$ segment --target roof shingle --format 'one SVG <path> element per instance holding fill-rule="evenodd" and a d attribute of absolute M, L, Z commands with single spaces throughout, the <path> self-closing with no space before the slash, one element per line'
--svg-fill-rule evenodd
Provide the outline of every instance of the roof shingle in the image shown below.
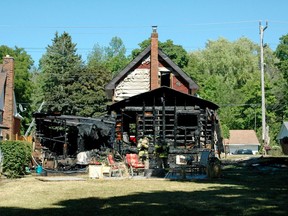
<path fill-rule="evenodd" d="M 254 130 L 231 130 L 229 131 L 230 135 L 229 142 L 230 145 L 237 144 L 251 144 L 260 145 L 258 139 Z"/>

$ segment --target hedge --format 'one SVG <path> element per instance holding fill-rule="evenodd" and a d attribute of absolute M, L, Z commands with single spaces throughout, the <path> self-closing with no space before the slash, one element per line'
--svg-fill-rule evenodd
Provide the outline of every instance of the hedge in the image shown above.
<path fill-rule="evenodd" d="M 0 148 L 2 152 L 3 156 L 2 160 L 3 164 L 2 169 L 3 174 L 9 178 L 15 178 L 20 177 L 26 174 L 25 169 L 29 164 L 31 160 L 32 144 L 28 142 L 22 141 L 1 141 L 0 144 Z"/>

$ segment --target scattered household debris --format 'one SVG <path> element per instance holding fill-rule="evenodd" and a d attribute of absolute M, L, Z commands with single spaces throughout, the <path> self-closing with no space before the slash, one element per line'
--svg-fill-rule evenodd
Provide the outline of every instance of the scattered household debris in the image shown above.
<path fill-rule="evenodd" d="M 114 129 L 115 125 L 114 121 L 105 116 L 100 118 L 87 118 L 75 116 L 57 115 L 58 114 L 50 115 L 52 114 L 35 113 L 34 116 L 36 124 L 36 131 L 34 139 L 34 150 L 33 155 L 35 167 L 40 164 L 45 170 L 62 171 L 81 170 L 91 163 L 101 163 L 106 160 L 107 155 L 113 148 L 113 143 Z"/>

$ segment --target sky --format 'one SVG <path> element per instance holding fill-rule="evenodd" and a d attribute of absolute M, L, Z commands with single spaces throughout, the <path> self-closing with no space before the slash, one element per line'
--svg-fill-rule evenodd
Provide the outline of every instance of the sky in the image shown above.
<path fill-rule="evenodd" d="M 121 38 L 127 50 L 127 55 L 131 54 L 132 49 L 139 48 L 138 44 L 150 37 L 153 25 L 158 26 L 159 41 L 164 42 L 169 39 L 189 52 L 205 48 L 205 44 L 210 40 L 214 41 L 222 37 L 232 42 L 242 37 L 246 37 L 256 43 L 260 44 L 259 27 L 259 21 L 264 28 L 268 20 L 268 27 L 264 32 L 264 42 L 275 51 L 281 36 L 288 34 L 288 16 L 287 12 L 288 0 L 147 0 L 143 1 L 133 0 L 12 0 L 1 4 L 0 36 L 0 45 L 23 48 L 33 58 L 35 66 L 37 66 L 48 45 L 51 45 L 57 31 L 60 35 L 65 31 L 71 35 L 73 43 L 77 44 L 77 53 L 82 56 L 83 61 L 87 61 L 87 56 L 96 44 L 102 47 L 107 47 L 114 36 Z"/>

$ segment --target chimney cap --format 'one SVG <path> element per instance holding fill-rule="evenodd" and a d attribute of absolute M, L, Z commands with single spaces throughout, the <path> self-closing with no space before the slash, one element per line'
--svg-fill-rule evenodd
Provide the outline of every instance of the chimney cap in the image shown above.
<path fill-rule="evenodd" d="M 6 55 L 2 58 L 7 59 L 14 59 L 14 58 L 7 54 L 8 55 Z"/>
<path fill-rule="evenodd" d="M 155 25 L 153 25 L 152 28 L 153 33 L 156 33 L 157 31 L 157 26 Z"/>

